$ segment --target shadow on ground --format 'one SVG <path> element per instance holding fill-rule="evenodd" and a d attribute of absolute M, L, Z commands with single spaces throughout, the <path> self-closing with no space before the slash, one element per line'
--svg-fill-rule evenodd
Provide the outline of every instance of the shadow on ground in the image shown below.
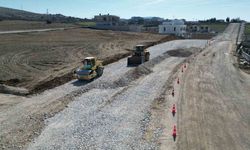
<path fill-rule="evenodd" d="M 91 81 L 77 80 L 71 83 L 75 86 L 79 86 L 77 87 L 82 86 L 83 86 L 87 84 L 93 82 Z"/>

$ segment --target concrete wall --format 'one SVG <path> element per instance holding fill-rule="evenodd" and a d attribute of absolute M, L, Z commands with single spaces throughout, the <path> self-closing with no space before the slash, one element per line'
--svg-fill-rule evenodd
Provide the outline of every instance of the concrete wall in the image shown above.
<path fill-rule="evenodd" d="M 113 26 L 101 25 L 97 25 L 99 26 L 91 27 L 93 29 L 106 30 L 121 31 L 130 31 L 130 30 L 129 26 Z"/>
<path fill-rule="evenodd" d="M 205 32 L 209 32 L 212 30 L 208 27 L 210 26 L 204 25 L 188 25 L 187 27 L 187 31 L 190 32 L 201 32 L 201 33 Z"/>
<path fill-rule="evenodd" d="M 158 27 L 144 27 L 141 25 L 132 25 L 116 26 L 100 25 L 94 27 L 90 27 L 94 29 L 107 30 L 122 31 L 138 32 L 145 32 L 154 33 L 158 33 Z"/>

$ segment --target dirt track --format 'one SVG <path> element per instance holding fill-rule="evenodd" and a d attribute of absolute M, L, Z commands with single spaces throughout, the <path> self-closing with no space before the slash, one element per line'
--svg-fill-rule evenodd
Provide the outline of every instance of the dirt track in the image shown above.
<path fill-rule="evenodd" d="M 21 30 L 7 31 L 0 31 L 0 35 L 3 34 L 16 34 L 25 33 L 40 32 L 45 32 L 54 31 L 61 30 L 65 30 L 65 28 L 52 28 L 54 29 L 50 28 L 51 29 L 47 28 L 49 29 L 40 29 L 26 30 Z"/>
<path fill-rule="evenodd" d="M 2 20 L 4 21 L 0 21 L 0 32 L 5 31 L 23 30 L 41 29 L 59 28 L 66 28 L 73 27 L 77 27 L 77 25 L 72 24 L 60 23 L 56 23 L 48 24 L 44 21 L 45 22 L 35 21 L 31 21 L 13 20 Z"/>
<path fill-rule="evenodd" d="M 246 150 L 250 149 L 250 80 L 250 76 L 235 67 L 236 59 L 233 55 L 235 51 L 235 45 L 238 32 L 239 24 L 231 24 L 222 35 L 216 37 L 210 46 L 203 52 L 191 61 L 188 70 L 184 76 L 184 82 L 183 87 L 180 92 L 178 122 L 179 135 L 178 144 L 178 149 L 183 150 Z"/>

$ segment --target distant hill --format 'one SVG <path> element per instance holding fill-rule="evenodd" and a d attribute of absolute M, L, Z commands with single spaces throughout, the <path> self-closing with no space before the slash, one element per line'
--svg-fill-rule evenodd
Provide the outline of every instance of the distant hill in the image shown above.
<path fill-rule="evenodd" d="M 72 17 L 65 16 L 60 14 L 48 14 L 50 15 L 36 13 L 20 10 L 8 8 L 0 7 L 0 20 L 18 20 L 35 21 L 46 21 L 48 20 L 52 22 L 68 23 L 72 23 L 82 21 L 84 21 L 84 19 Z"/>

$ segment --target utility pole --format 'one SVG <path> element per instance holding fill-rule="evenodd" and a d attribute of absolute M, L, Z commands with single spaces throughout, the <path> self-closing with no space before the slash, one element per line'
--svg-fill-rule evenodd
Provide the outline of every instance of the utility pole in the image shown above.
<path fill-rule="evenodd" d="M 49 18 L 49 10 L 47 8 L 46 13 L 46 20 L 47 24 L 51 24 L 51 22 Z"/>

